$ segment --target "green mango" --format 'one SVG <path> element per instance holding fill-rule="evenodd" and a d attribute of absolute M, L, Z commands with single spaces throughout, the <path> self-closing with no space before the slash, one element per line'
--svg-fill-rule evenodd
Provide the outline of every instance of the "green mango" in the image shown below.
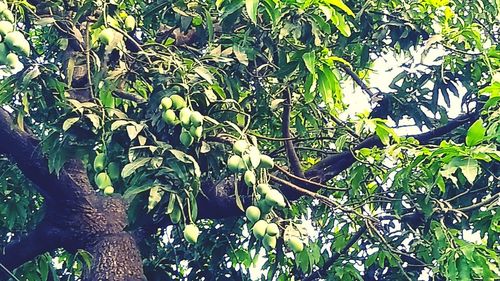
<path fill-rule="evenodd" d="M 277 240 L 278 239 L 274 236 L 270 236 L 266 234 L 263 238 L 262 241 L 264 248 L 268 251 L 272 250 L 272 249 L 276 248 Z"/>
<path fill-rule="evenodd" d="M 233 152 L 238 155 L 242 155 L 243 152 L 247 149 L 249 145 L 247 141 L 243 140 L 237 140 L 233 145 Z"/>
<path fill-rule="evenodd" d="M 202 126 L 203 124 L 204 117 L 203 116 L 200 112 L 197 111 L 193 111 L 190 116 L 190 120 L 192 125 L 196 127 Z"/>
<path fill-rule="evenodd" d="M 134 17 L 130 15 L 128 16 L 127 16 L 124 22 L 125 24 L 125 30 L 128 31 L 133 31 L 135 29 L 136 25 L 136 21 Z"/>
<path fill-rule="evenodd" d="M 269 223 L 266 229 L 266 231 L 267 235 L 272 236 L 277 236 L 275 235 L 279 234 L 279 228 L 277 224 L 275 223 Z"/>
<path fill-rule="evenodd" d="M 115 31 L 111 28 L 104 28 L 99 35 L 99 39 L 103 44 L 108 45 L 114 40 L 115 35 Z"/>
<path fill-rule="evenodd" d="M 14 26 L 11 22 L 7 21 L 0 21 L 0 35 L 4 36 L 9 33 L 13 31 L 14 27 Z"/>
<path fill-rule="evenodd" d="M 246 171 L 244 174 L 244 181 L 248 187 L 253 187 L 256 183 L 256 176 L 254 172 L 252 171 Z"/>
<path fill-rule="evenodd" d="M 196 139 L 198 140 L 202 137 L 203 131 L 203 127 L 201 126 L 196 127 L 192 126 L 191 126 L 189 131 L 192 136 Z"/>
<path fill-rule="evenodd" d="M 173 104 L 173 108 L 176 109 L 180 109 L 186 107 L 186 102 L 183 97 L 175 94 L 169 97 L 171 98 Z"/>
<path fill-rule="evenodd" d="M 105 166 L 105 154 L 101 153 L 99 153 L 95 158 L 93 163 L 93 167 L 96 172 L 100 172 L 104 170 Z"/>
<path fill-rule="evenodd" d="M 190 126 L 190 121 L 191 111 L 189 108 L 185 107 L 180 110 L 179 117 L 180 120 L 182 125 L 186 128 Z"/>
<path fill-rule="evenodd" d="M 107 186 L 111 186 L 112 184 L 111 178 L 109 176 L 106 172 L 102 172 L 98 174 L 95 179 L 96 185 L 101 189 L 103 189 L 107 187 Z"/>
<path fill-rule="evenodd" d="M 258 239 L 259 239 L 263 238 L 266 233 L 267 223 L 265 220 L 260 220 L 256 222 L 252 228 L 253 235 Z"/>
<path fill-rule="evenodd" d="M 106 187 L 105 187 L 103 192 L 104 192 L 105 195 L 110 195 L 114 193 L 114 189 L 113 186 L 108 186 Z"/>
<path fill-rule="evenodd" d="M 232 155 L 228 160 L 227 163 L 228 169 L 232 172 L 237 172 L 239 171 L 240 163 L 242 163 L 243 162 L 240 156 L 236 155 Z"/>
<path fill-rule="evenodd" d="M 121 173 L 120 165 L 116 162 L 112 162 L 108 164 L 107 169 L 109 175 L 111 179 L 112 180 L 114 181 L 120 179 Z"/>
<path fill-rule="evenodd" d="M 197 226 L 193 224 L 188 224 L 190 225 L 186 225 L 183 234 L 184 234 L 184 238 L 190 243 L 193 244 L 197 243 L 197 242 L 200 232 Z"/>
<path fill-rule="evenodd" d="M 173 104 L 172 99 L 169 97 L 164 97 L 163 99 L 162 97 L 161 103 L 161 107 L 165 110 L 167 110 L 171 108 Z"/>
<path fill-rule="evenodd" d="M 260 209 L 258 207 L 254 206 L 249 206 L 246 210 L 245 214 L 249 221 L 253 223 L 259 220 L 261 215 Z"/>
<path fill-rule="evenodd" d="M 182 131 L 179 137 L 181 143 L 186 147 L 188 147 L 192 145 L 194 141 L 193 137 L 191 135 L 188 131 Z"/>
<path fill-rule="evenodd" d="M 285 242 L 290 248 L 293 252 L 298 253 L 303 251 L 304 247 L 302 240 L 296 237 L 289 237 Z"/>

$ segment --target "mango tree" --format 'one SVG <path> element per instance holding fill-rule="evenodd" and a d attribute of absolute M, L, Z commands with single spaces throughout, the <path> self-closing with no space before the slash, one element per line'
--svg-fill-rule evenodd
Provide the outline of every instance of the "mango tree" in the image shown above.
<path fill-rule="evenodd" d="M 251 279 L 294 280 L 415 280 L 420 277 L 441 280 L 499 280 L 500 264 L 499 150 L 500 130 L 500 1 L 483 0 L 310 0 L 205 0 L 0 0 L 0 271 L 1 279 L 22 280 L 246 280 Z M 384 74 L 384 60 L 396 67 Z"/>

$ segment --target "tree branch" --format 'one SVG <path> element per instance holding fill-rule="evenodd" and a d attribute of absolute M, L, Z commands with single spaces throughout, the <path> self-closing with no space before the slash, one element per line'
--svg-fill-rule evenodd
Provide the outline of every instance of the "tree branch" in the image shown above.
<path fill-rule="evenodd" d="M 48 224 L 42 221 L 38 228 L 29 233 L 27 236 L 23 237 L 18 241 L 9 244 L 0 251 L 0 263 L 9 270 L 12 270 L 29 261 L 34 259 L 35 257 L 48 251 L 52 251 L 62 246 L 60 239 L 59 231 L 57 229 L 49 227 Z M 0 280 L 3 275 L 7 274 L 7 272 L 0 272 Z"/>
<path fill-rule="evenodd" d="M 50 197 L 56 201 L 61 200 L 75 200 L 75 204 L 83 201 L 85 196 L 92 193 L 91 186 L 87 176 L 86 171 L 81 162 L 74 160 L 68 161 L 61 170 L 59 177 L 49 171 L 47 159 L 43 156 L 40 147 L 39 141 L 29 133 L 21 130 L 15 125 L 10 116 L 5 110 L 0 108 L 0 152 L 11 157 L 26 177 L 30 179 L 35 185 L 40 193 L 45 197 Z"/>
<path fill-rule="evenodd" d="M 353 153 L 363 148 L 370 148 L 378 146 L 379 147 L 383 145 L 377 136 L 373 136 L 368 138 L 352 149 L 352 151 L 347 151 L 334 155 L 328 157 L 322 160 L 309 169 L 305 174 L 306 178 L 313 179 L 318 178 L 320 182 L 325 182 L 339 174 L 350 167 L 356 160 Z M 450 121 L 445 125 L 425 133 L 405 136 L 414 138 L 422 144 L 427 144 L 434 138 L 442 136 L 467 123 L 475 121 L 480 116 L 475 113 L 469 113 Z"/>
<path fill-rule="evenodd" d="M 304 173 L 301 167 L 299 157 L 298 157 L 293 144 L 292 137 L 290 131 L 290 124 L 291 102 L 291 91 L 287 88 L 284 92 L 285 103 L 284 104 L 282 119 L 282 132 L 283 136 L 286 150 L 287 157 L 290 163 L 291 170 L 293 174 L 302 178 L 304 177 Z"/>
<path fill-rule="evenodd" d="M 369 87 L 363 82 L 359 76 L 350 69 L 350 67 L 342 63 L 339 63 L 340 67 L 354 80 L 356 84 L 358 84 L 365 93 L 369 95 L 372 99 L 376 98 L 377 95 L 371 91 Z"/>

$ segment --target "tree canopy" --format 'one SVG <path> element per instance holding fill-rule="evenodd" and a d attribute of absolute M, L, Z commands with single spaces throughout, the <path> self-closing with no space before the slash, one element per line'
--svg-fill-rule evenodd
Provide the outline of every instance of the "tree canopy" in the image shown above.
<path fill-rule="evenodd" d="M 499 171 L 500 109 L 500 1 L 485 0 L 177 0 L 0 0 L 0 240 L 0 279 L 23 280 L 293 280 L 415 280 L 419 278 L 439 280 L 498 280 L 500 276 L 500 198 Z M 380 58 L 392 61 L 397 75 L 380 72 Z M 365 100 L 370 110 L 350 110 Z M 387 81 L 387 89 L 378 86 Z"/>

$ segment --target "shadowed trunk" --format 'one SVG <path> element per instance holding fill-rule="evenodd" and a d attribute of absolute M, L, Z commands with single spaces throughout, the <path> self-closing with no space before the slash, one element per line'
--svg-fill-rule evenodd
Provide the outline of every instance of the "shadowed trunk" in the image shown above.
<path fill-rule="evenodd" d="M 59 248 L 63 248 L 71 252 L 81 249 L 88 251 L 92 257 L 91 268 L 84 271 L 83 280 L 107 280 L 111 281 L 132 280 L 145 280 L 142 267 L 142 262 L 138 248 L 130 234 L 124 230 L 127 225 L 127 204 L 118 196 L 104 196 L 95 192 L 88 178 L 86 169 L 80 161 L 76 160 L 67 161 L 57 176 L 49 172 L 47 160 L 39 149 L 39 142 L 28 132 L 22 131 L 13 122 L 6 110 L 0 109 L 0 152 L 10 157 L 33 183 L 45 199 L 45 217 L 36 229 L 25 237 L 7 246 L 0 254 L 0 263 L 10 270 L 14 269 L 41 254 Z M 3 272 L 2 280 L 7 275 Z"/>

